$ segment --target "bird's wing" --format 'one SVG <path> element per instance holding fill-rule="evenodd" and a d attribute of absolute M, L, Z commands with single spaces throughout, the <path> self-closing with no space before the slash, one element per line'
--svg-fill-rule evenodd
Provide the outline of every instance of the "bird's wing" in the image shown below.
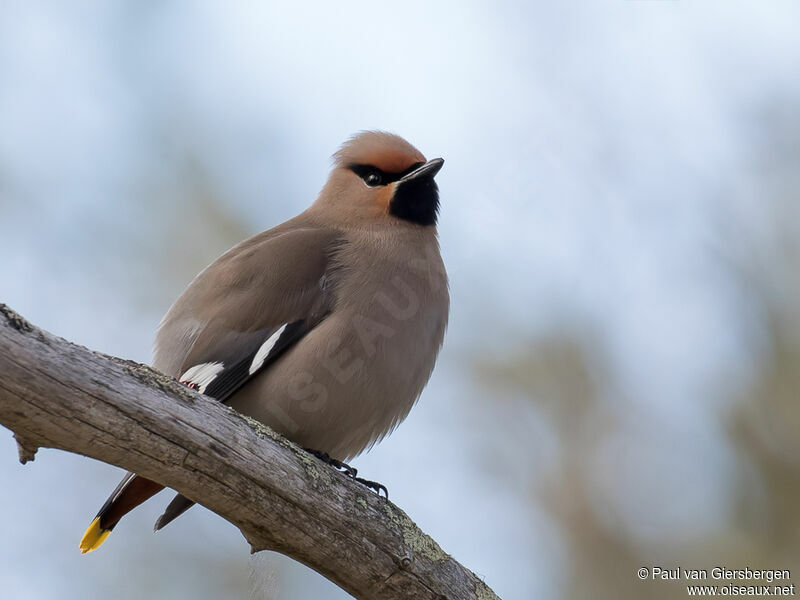
<path fill-rule="evenodd" d="M 245 334 L 227 333 L 213 339 L 214 345 L 206 350 L 209 356 L 207 360 L 199 359 L 187 362 L 190 366 L 178 377 L 180 381 L 215 399 L 224 402 L 247 381 L 277 358 L 281 353 L 308 332 L 314 324 L 314 320 L 300 319 L 295 321 Z"/>
<path fill-rule="evenodd" d="M 154 367 L 191 385 L 203 393 L 224 402 L 253 376 L 265 368 L 327 315 L 333 303 L 331 283 L 333 257 L 340 242 L 338 235 L 330 230 L 293 226 L 292 221 L 259 235 L 235 247 L 199 274 L 165 316 L 156 338 Z M 160 529 L 189 509 L 195 503 L 178 493 L 157 521 L 155 528 Z"/>
<path fill-rule="evenodd" d="M 249 379 L 265 368 L 284 351 L 320 322 L 331 309 L 333 299 L 330 283 L 332 259 L 339 241 L 337 233 L 331 230 L 307 227 L 288 227 L 269 231 L 243 242 L 215 261 L 194 280 L 165 316 L 156 339 L 154 366 L 206 394 L 224 402 Z"/>

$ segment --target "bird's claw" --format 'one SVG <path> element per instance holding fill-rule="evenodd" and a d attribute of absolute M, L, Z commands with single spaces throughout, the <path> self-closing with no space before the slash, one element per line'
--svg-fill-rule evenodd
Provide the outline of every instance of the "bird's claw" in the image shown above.
<path fill-rule="evenodd" d="M 352 478 L 357 478 L 357 469 L 354 468 L 343 462 L 331 457 L 328 453 L 309 449 L 304 449 L 308 452 L 315 456 L 322 461 L 341 471 Z"/>
<path fill-rule="evenodd" d="M 388 489 L 384 485 L 377 482 L 358 477 L 354 477 L 355 480 L 365 486 L 372 490 L 379 496 L 383 493 L 388 501 Z"/>
<path fill-rule="evenodd" d="M 357 474 L 357 469 L 337 459 L 332 458 L 328 453 L 305 448 L 305 450 L 327 464 L 332 466 L 344 474 L 372 490 L 380 496 L 381 490 L 388 500 L 388 491 L 385 486 L 377 482 L 358 477 Z"/>

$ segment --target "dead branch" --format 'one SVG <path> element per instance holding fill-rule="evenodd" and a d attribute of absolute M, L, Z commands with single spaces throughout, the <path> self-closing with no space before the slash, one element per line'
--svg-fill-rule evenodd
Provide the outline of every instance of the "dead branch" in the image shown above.
<path fill-rule="evenodd" d="M 479 578 L 448 555 L 399 508 L 332 469 L 271 430 L 141 364 L 93 352 L 33 326 L 8 307 L 0 303 L 0 423 L 15 432 L 22 463 L 32 460 L 38 447 L 49 447 L 82 454 L 138 473 L 171 488 L 210 509 L 239 528 L 254 552 L 266 549 L 282 552 L 314 569 L 359 599 L 425 600 L 498 598 Z"/>

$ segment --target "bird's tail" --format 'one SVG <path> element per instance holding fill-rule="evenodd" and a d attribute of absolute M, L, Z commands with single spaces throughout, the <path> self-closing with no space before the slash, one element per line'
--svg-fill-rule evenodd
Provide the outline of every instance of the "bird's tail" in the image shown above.
<path fill-rule="evenodd" d="M 91 552 L 100 546 L 123 516 L 163 489 L 162 485 L 129 472 L 123 479 L 98 512 L 96 516 L 87 529 L 79 545 L 81 553 Z"/>
<path fill-rule="evenodd" d="M 196 503 L 178 493 L 166 508 L 164 512 L 155 523 L 154 531 L 158 531 L 194 505 Z"/>

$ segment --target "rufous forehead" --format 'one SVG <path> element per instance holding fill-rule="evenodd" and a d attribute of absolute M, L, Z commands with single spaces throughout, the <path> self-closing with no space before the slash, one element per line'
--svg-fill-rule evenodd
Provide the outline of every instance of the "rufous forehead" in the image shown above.
<path fill-rule="evenodd" d="M 361 164 L 365 164 L 374 166 L 387 173 L 400 173 L 406 170 L 414 164 L 425 161 L 425 157 L 418 152 L 412 153 L 406 152 L 402 153 L 390 150 L 378 150 L 371 153 L 365 153 L 363 159 L 358 162 Z"/>
<path fill-rule="evenodd" d="M 405 171 L 414 164 L 425 161 L 424 156 L 410 144 L 398 136 L 382 132 L 367 132 L 352 139 L 345 144 L 335 156 L 338 166 L 346 167 L 357 164 L 374 166 L 388 173 L 397 173 Z"/>

